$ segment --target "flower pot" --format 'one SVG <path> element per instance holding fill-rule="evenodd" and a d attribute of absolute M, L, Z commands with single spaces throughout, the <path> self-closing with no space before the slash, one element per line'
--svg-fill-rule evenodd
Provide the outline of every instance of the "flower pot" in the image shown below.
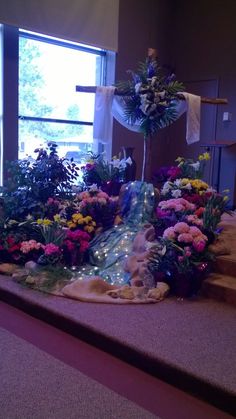
<path fill-rule="evenodd" d="M 188 298 L 198 294 L 199 291 L 201 287 L 203 279 L 203 275 L 200 274 L 202 273 L 194 272 L 190 272 L 186 273 L 176 273 L 174 277 L 173 284 L 173 294 L 180 298 Z"/>
<path fill-rule="evenodd" d="M 110 180 L 112 181 L 103 182 L 101 186 L 101 189 L 105 192 L 110 196 L 118 196 L 122 185 L 123 185 L 123 182 L 116 181 Z"/>
<path fill-rule="evenodd" d="M 79 266 L 83 263 L 83 255 L 80 251 L 79 249 L 74 249 L 70 251 L 65 251 L 64 254 L 64 258 L 66 266 L 70 267 L 74 267 Z"/>

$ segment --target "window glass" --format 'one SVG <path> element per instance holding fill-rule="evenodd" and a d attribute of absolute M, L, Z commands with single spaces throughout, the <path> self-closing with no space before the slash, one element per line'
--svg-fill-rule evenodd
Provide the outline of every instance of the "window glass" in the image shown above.
<path fill-rule="evenodd" d="M 84 151 L 92 148 L 93 143 L 92 130 L 95 94 L 87 93 L 78 93 L 74 90 L 76 85 L 98 85 L 103 82 L 104 54 L 96 50 L 90 52 L 62 43 L 54 44 L 45 40 L 32 39 L 25 34 L 19 37 L 19 159 L 31 154 L 35 148 L 49 141 L 55 141 L 58 145 L 58 151 L 60 155 L 76 151 L 82 156 Z M 72 121 L 78 124 L 62 122 L 68 122 Z"/>
<path fill-rule="evenodd" d="M 74 125 L 66 124 L 51 123 L 40 121 L 19 120 L 19 130 L 20 134 L 19 149 L 18 157 L 21 159 L 29 156 L 36 157 L 34 150 L 39 147 L 44 146 L 50 141 L 56 142 L 58 146 L 58 153 L 60 157 L 67 157 L 71 154 L 67 152 L 80 153 L 75 156 L 81 155 L 81 160 L 84 160 L 86 152 L 93 149 L 93 127 L 91 126 Z"/>

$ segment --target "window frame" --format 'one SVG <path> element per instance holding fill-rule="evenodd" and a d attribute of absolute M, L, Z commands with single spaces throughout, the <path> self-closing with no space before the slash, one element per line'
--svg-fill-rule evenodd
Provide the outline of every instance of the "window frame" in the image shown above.
<path fill-rule="evenodd" d="M 115 61 L 116 53 L 100 49 L 50 37 L 21 30 L 13 26 L 2 24 L 0 28 L 1 43 L 0 64 L 2 68 L 2 73 L 0 82 L 1 86 L 2 117 L 0 120 L 0 135 L 1 145 L 0 143 L 1 166 L 0 183 L 3 184 L 6 176 L 6 162 L 18 159 L 18 150 L 19 146 L 18 141 L 19 136 L 18 127 L 18 123 L 19 119 L 40 121 L 44 122 L 61 123 L 75 125 L 88 125 L 92 126 L 94 122 L 67 120 L 65 119 L 51 118 L 31 117 L 27 115 L 19 115 L 18 95 L 19 75 L 19 37 L 21 36 L 61 46 L 101 55 L 102 59 L 102 69 L 103 79 L 100 81 L 101 85 L 105 85 L 114 83 L 115 71 Z M 110 157 L 112 145 L 107 145 L 105 150 L 101 144 L 97 144 L 98 151 L 105 151 L 108 158 Z"/>

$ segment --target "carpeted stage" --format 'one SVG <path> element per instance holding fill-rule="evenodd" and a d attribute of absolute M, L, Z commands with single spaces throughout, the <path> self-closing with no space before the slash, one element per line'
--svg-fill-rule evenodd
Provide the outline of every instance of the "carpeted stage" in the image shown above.
<path fill-rule="evenodd" d="M 203 298 L 180 301 L 173 297 L 156 304 L 134 305 L 97 304 L 81 302 L 61 297 L 52 296 L 24 288 L 7 277 L 0 276 L 0 299 L 84 341 L 95 346 L 136 367 L 203 400 L 232 415 L 236 413 L 236 353 L 235 348 L 236 338 L 235 307 L 226 304 Z"/>

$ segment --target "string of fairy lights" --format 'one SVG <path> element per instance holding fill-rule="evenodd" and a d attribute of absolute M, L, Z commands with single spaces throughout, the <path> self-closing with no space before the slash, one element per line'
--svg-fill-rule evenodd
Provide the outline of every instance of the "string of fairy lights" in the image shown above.
<path fill-rule="evenodd" d="M 125 271 L 125 263 L 127 259 L 133 253 L 133 242 L 136 235 L 150 219 L 154 206 L 155 194 L 153 185 L 137 181 L 128 183 L 125 189 L 122 201 L 121 210 L 123 217 L 124 223 L 113 227 L 94 238 L 91 244 L 89 254 L 89 263 L 79 267 L 73 267 L 72 269 L 74 272 L 73 279 L 83 279 L 87 277 L 99 276 L 111 284 L 123 285 L 129 282 L 130 278 L 130 273 Z"/>

